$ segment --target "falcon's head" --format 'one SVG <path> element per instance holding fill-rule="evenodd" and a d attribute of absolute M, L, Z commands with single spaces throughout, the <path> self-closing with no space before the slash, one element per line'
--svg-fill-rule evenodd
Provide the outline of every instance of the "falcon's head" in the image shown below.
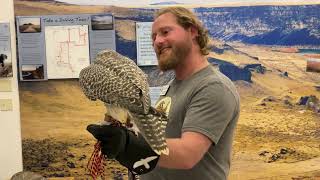
<path fill-rule="evenodd" d="M 85 67 L 87 68 L 82 69 L 79 75 L 79 83 L 82 90 L 86 97 L 90 100 L 95 101 L 98 99 L 97 94 L 95 91 L 97 89 L 93 88 L 94 84 L 95 75 L 97 74 L 95 70 L 94 72 L 93 69 L 89 67 Z"/>

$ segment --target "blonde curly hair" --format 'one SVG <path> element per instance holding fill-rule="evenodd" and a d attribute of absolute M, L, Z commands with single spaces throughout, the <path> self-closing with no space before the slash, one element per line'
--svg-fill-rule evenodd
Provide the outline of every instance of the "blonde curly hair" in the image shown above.
<path fill-rule="evenodd" d="M 177 23 L 183 27 L 185 29 L 192 27 L 196 28 L 198 31 L 197 41 L 200 47 L 201 54 L 206 55 L 210 54 L 209 53 L 209 47 L 208 42 L 209 44 L 209 38 L 208 31 L 203 25 L 201 22 L 193 12 L 183 7 L 168 7 L 158 10 L 155 14 L 154 19 L 166 13 L 170 13 L 177 17 Z"/>

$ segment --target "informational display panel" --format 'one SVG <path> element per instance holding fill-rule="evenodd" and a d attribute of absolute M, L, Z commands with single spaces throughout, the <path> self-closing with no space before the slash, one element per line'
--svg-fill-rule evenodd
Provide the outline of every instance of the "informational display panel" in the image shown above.
<path fill-rule="evenodd" d="M 152 44 L 151 33 L 152 22 L 137 22 L 136 25 L 136 29 L 137 57 L 137 65 L 140 66 L 158 65 L 157 60 L 156 55 L 153 48 Z"/>
<path fill-rule="evenodd" d="M 11 77 L 13 76 L 12 69 L 11 51 L 10 34 L 9 23 L 0 23 L 0 78 L 4 78 Z"/>
<path fill-rule="evenodd" d="M 18 52 L 19 62 L 20 81 L 34 81 L 54 79 L 78 78 L 79 73 L 82 68 L 88 65 L 92 62 L 99 51 L 106 49 L 116 49 L 115 40 L 114 17 L 109 14 L 83 14 L 79 15 L 59 15 L 37 16 L 16 16 L 17 26 Z"/>

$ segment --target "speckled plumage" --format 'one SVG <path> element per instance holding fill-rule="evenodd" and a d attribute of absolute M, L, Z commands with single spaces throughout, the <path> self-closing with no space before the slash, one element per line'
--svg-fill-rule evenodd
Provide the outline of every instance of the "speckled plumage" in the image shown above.
<path fill-rule="evenodd" d="M 132 118 L 139 130 L 153 149 L 158 154 L 167 154 L 169 153 L 165 139 L 165 126 L 167 118 L 164 114 L 151 107 L 151 104 L 149 92 L 149 87 L 146 76 L 142 70 L 131 60 L 128 58 L 123 56 L 112 50 L 104 50 L 98 54 L 94 62 L 89 66 L 81 70 L 79 77 L 80 86 L 86 96 L 91 100 L 96 100 L 98 99 L 104 102 L 107 108 L 109 115 L 118 120 L 124 125 L 128 118 Z M 123 116 L 119 116 L 119 109 L 126 115 Z"/>

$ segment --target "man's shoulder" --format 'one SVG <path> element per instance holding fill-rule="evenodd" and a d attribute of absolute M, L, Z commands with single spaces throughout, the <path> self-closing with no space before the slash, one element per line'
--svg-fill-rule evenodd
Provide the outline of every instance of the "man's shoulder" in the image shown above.
<path fill-rule="evenodd" d="M 228 94 L 232 94 L 239 102 L 239 95 L 235 85 L 234 84 L 228 77 L 218 70 L 213 68 L 211 70 L 210 68 L 210 73 L 208 73 L 206 77 L 201 81 L 198 82 L 200 83 L 196 86 L 200 88 L 203 87 L 209 87 L 205 89 L 212 90 L 212 91 L 216 90 L 216 94 L 218 95 L 221 93 L 225 94 L 227 92 L 232 92 Z"/>

